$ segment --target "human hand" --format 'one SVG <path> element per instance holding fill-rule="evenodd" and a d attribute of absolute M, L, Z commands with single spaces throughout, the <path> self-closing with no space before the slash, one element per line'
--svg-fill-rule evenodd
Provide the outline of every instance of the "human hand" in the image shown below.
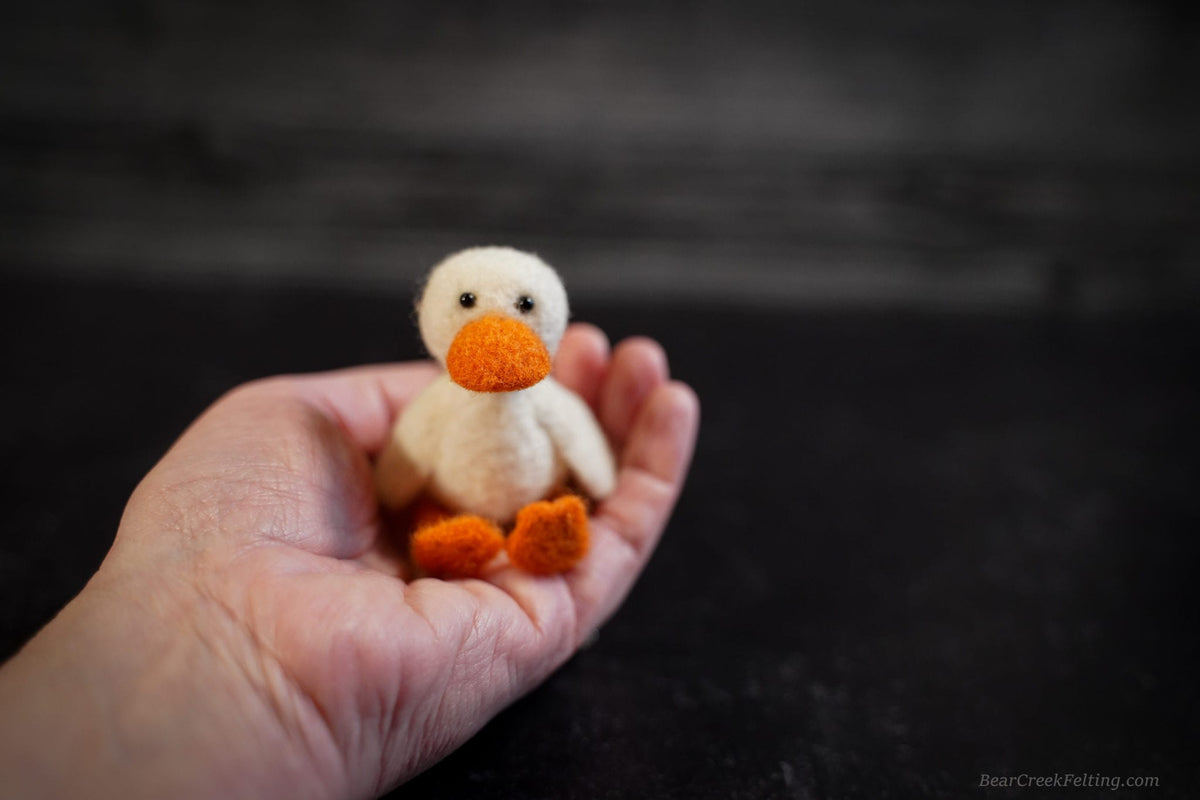
<path fill-rule="evenodd" d="M 684 480 L 698 425 L 698 404 L 690 388 L 668 380 L 665 354 L 650 340 L 627 340 L 609 357 L 607 340 L 592 326 L 571 327 L 560 347 L 555 376 L 590 402 L 619 456 L 617 490 L 593 511 L 590 554 L 573 571 L 556 577 L 533 577 L 501 564 L 477 580 L 407 580 L 402 549 L 378 512 L 370 466 L 406 403 L 437 373 L 431 364 L 406 364 L 264 380 L 234 390 L 203 414 L 144 479 L 130 499 L 111 552 L 83 592 L 0 672 L 0 772 L 16 795 L 373 797 L 419 772 L 466 740 L 498 711 L 545 679 L 616 609 L 652 552 Z"/>

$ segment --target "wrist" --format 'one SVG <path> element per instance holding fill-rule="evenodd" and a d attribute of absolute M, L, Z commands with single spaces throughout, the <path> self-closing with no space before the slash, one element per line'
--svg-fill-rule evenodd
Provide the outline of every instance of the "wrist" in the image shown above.
<path fill-rule="evenodd" d="M 317 738 L 324 728 L 285 718 L 291 689 L 281 669 L 261 652 L 254 640 L 217 601 L 187 580 L 168 581 L 159 576 L 115 576 L 103 568 L 83 592 L 0 671 L 0 761 L 10 761 L 0 772 L 15 776 L 17 796 L 243 796 L 333 794 L 338 764 L 329 740 Z"/>

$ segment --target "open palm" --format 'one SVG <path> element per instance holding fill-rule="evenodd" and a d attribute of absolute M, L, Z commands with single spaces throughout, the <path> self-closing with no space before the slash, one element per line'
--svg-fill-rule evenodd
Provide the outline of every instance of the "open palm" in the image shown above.
<path fill-rule="evenodd" d="M 678 494 L 693 447 L 699 407 L 690 389 L 668 380 L 666 359 L 658 345 L 646 339 L 627 340 L 610 356 L 604 335 L 590 326 L 574 325 L 561 344 L 555 376 L 590 402 L 619 456 L 618 488 L 592 514 L 592 551 L 576 569 L 557 577 L 532 577 L 500 562 L 478 580 L 408 580 L 401 526 L 380 516 L 371 481 L 371 463 L 405 405 L 436 373 L 432 364 L 405 364 L 261 381 L 233 391 L 202 415 L 140 485 L 128 507 L 116 543 L 101 572 L 133 579 L 151 569 L 188 591 L 198 637 L 235 675 L 224 691 L 244 707 L 262 706 L 262 713 L 247 712 L 248 726 L 259 741 L 283 742 L 285 766 L 316 795 L 373 796 L 411 776 L 463 742 L 499 710 L 538 683 L 569 656 L 617 607 L 651 553 Z"/>

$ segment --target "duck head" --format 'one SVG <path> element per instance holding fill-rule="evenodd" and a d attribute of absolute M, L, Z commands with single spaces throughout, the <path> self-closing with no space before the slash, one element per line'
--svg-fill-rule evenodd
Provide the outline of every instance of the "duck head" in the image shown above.
<path fill-rule="evenodd" d="M 428 352 L 446 368 L 452 381 L 466 389 L 478 392 L 509 392 L 525 389 L 539 382 L 550 373 L 552 358 L 566 328 L 569 312 L 565 289 L 554 270 L 534 255 L 503 247 L 480 247 L 453 254 L 432 269 L 417 306 L 420 333 Z"/>

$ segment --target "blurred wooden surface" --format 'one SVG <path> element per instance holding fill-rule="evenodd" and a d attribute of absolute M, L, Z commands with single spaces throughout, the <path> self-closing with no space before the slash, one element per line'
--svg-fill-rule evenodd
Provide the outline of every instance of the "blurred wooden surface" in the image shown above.
<path fill-rule="evenodd" d="M 131 0 L 118 3 L 51 2 L 6 9 L 0 28 L 0 264 L 7 271 L 129 275 L 154 280 L 246 279 L 409 289 L 435 259 L 461 246 L 498 241 L 537 250 L 563 269 L 572 288 L 600 298 L 723 297 L 749 302 L 1108 308 L 1189 304 L 1200 294 L 1200 109 L 1194 98 L 1200 67 L 1200 26 L 1189 4 L 1070 0 L 1041 3 L 855 2 L 712 4 L 352 4 L 335 9 L 268 2 L 235 5 Z"/>

